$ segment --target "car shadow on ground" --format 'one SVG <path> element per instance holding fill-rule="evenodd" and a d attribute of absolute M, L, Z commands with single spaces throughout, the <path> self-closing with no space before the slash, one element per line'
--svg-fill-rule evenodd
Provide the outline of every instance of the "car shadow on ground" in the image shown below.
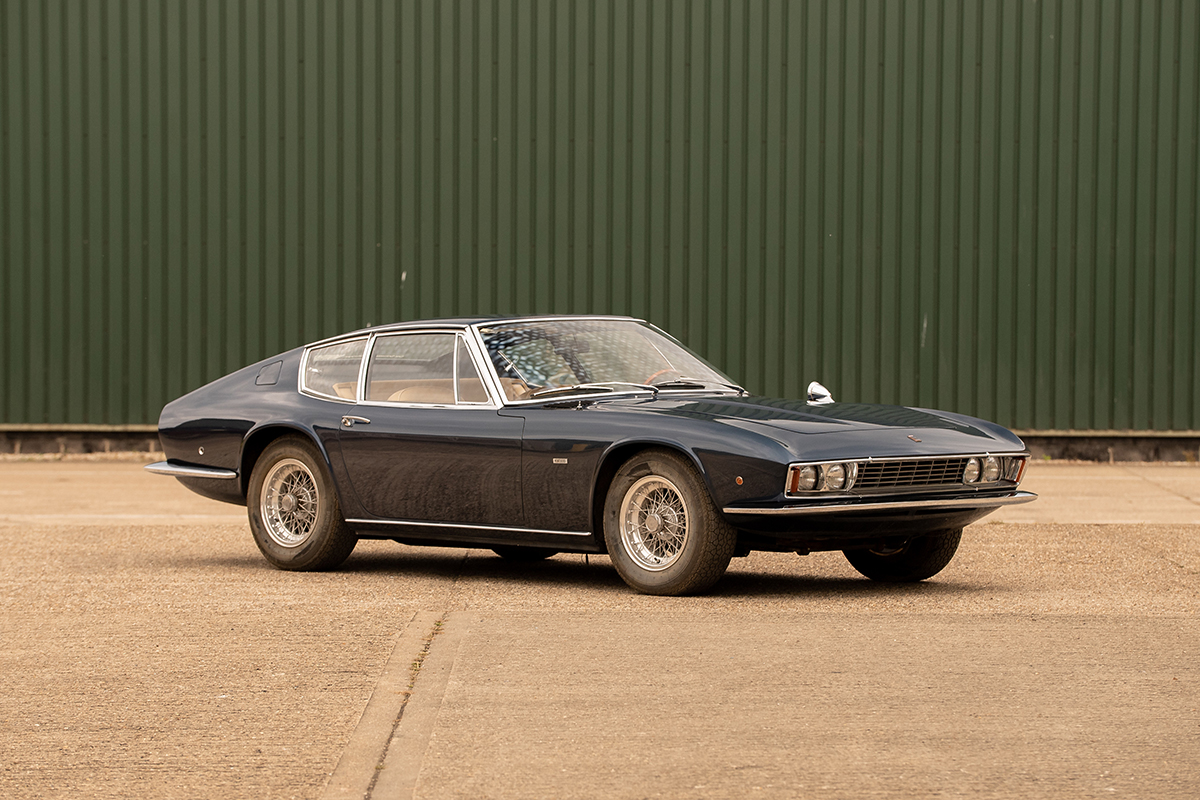
<path fill-rule="evenodd" d="M 620 578 L 605 555 L 561 554 L 544 561 L 523 562 L 504 559 L 486 550 L 448 550 L 443 553 L 424 551 L 378 552 L 353 556 L 339 571 L 344 573 L 393 574 L 397 577 L 445 578 L 467 583 L 479 581 L 568 588 L 601 592 L 634 593 Z M 731 570 L 705 595 L 722 598 L 754 597 L 759 598 L 800 596 L 858 598 L 929 598 L 941 596 L 966 596 L 978 592 L 996 592 L 998 588 L 942 578 L 915 583 L 883 583 L 856 577 L 841 577 L 761 570 Z"/>
<path fill-rule="evenodd" d="M 995 592 L 996 588 L 939 578 L 913 583 L 889 583 L 873 581 L 865 578 L 755 572 L 732 572 L 726 574 L 711 592 L 712 596 L 729 597 L 778 597 L 804 595 L 853 599 L 866 598 L 929 598 L 941 596 L 962 596 L 984 591 Z"/>
<path fill-rule="evenodd" d="M 344 578 L 355 575 L 432 580 L 468 585 L 482 582 L 544 588 L 559 588 L 608 594 L 633 594 L 604 555 L 561 554 L 543 561 L 516 561 L 498 557 L 487 550 L 454 548 L 440 549 L 398 547 L 394 550 L 357 551 L 342 567 L 329 573 L 296 573 L 297 577 L 311 577 L 322 574 L 336 574 Z M 726 599 L 749 598 L 768 599 L 807 596 L 825 599 L 887 599 L 965 597 L 981 592 L 993 594 L 1002 589 L 993 583 L 985 585 L 938 577 L 918 583 L 883 583 L 852 576 L 836 576 L 774 571 L 767 569 L 730 569 L 705 596 Z M 263 573 L 279 573 L 259 556 L 250 554 L 242 556 L 204 556 L 172 559 L 171 567 Z"/>
<path fill-rule="evenodd" d="M 483 581 L 511 582 L 547 586 L 588 586 L 600 589 L 626 588 L 606 557 L 562 554 L 543 561 L 520 561 L 505 559 L 482 549 L 447 549 L 444 554 L 425 551 L 406 551 L 402 549 L 392 553 L 354 554 L 340 571 L 370 574 L 391 573 L 397 576 L 446 577 L 460 582 Z"/>

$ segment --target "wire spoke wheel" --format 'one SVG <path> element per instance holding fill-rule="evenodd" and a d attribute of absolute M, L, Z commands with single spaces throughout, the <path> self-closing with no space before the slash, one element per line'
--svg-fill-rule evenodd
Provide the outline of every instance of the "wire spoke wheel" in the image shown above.
<path fill-rule="evenodd" d="M 662 571 L 677 561 L 686 546 L 689 532 L 689 513 L 682 494 L 674 484 L 662 476 L 652 475 L 635 482 L 626 493 L 621 505 L 620 526 L 621 543 L 632 560 L 642 568 L 651 571 Z"/>
<path fill-rule="evenodd" d="M 607 491 L 604 512 L 604 544 L 614 566 L 624 581 L 637 591 L 648 594 L 678 596 L 703 592 L 715 585 L 725 571 L 736 547 L 737 533 L 723 518 L 713 502 L 701 475 L 688 459 L 675 451 L 655 448 L 635 453 L 617 470 Z"/>
<path fill-rule="evenodd" d="M 278 545 L 288 548 L 299 547 L 311 537 L 315 529 L 320 509 L 320 495 L 316 480 L 306 465 L 299 460 L 288 458 L 275 463 L 266 478 L 261 496 L 261 514 L 268 536 Z"/>

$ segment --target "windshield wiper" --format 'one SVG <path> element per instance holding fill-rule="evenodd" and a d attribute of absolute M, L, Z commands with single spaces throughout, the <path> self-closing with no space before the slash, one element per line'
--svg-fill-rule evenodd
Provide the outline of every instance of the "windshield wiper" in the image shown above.
<path fill-rule="evenodd" d="M 745 394 L 746 390 L 742 387 L 717 381 L 706 380 L 681 376 L 682 377 L 673 380 L 655 384 L 655 388 L 662 389 L 666 388 L 675 389 L 701 389 L 705 388 L 709 385 L 713 384 L 736 391 L 740 394 Z"/>
<path fill-rule="evenodd" d="M 557 387 L 549 387 L 537 390 L 529 395 L 529 399 L 544 397 L 560 394 L 589 393 L 612 393 L 619 390 L 615 387 L 624 386 L 634 387 L 638 390 L 656 392 L 654 388 L 649 386 L 627 382 L 614 381 L 605 383 L 588 383 Z"/>

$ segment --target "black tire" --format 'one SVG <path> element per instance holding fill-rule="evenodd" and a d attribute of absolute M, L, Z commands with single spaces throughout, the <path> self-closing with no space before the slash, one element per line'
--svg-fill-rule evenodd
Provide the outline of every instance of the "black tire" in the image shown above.
<path fill-rule="evenodd" d="M 558 553 L 556 551 L 532 547 L 508 546 L 499 546 L 491 548 L 495 554 L 506 560 L 521 562 L 531 562 L 544 560 Z"/>
<path fill-rule="evenodd" d="M 617 571 L 627 584 L 641 593 L 656 595 L 684 595 L 704 592 L 714 586 L 724 573 L 733 555 L 737 538 L 736 530 L 726 522 L 714 504 L 700 475 L 689 461 L 673 451 L 654 449 L 638 453 L 619 468 L 607 493 L 604 511 L 604 532 L 608 553 Z"/>
<path fill-rule="evenodd" d="M 270 443 L 252 469 L 247 500 L 249 521 L 256 545 L 271 565 L 283 570 L 308 571 L 330 570 L 340 565 L 350 556 L 358 539 L 344 522 L 335 489 L 320 453 L 309 440 L 297 437 L 285 437 Z"/>
<path fill-rule="evenodd" d="M 932 577 L 949 564 L 955 554 L 961 539 L 962 530 L 958 529 L 919 536 L 907 542 L 904 546 L 894 550 L 851 549 L 842 551 L 850 564 L 863 575 L 875 581 L 888 582 L 916 582 Z"/>

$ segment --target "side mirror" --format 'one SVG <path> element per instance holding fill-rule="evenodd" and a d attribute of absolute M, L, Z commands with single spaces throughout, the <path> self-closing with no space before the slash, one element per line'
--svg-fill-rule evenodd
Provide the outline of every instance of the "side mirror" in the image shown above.
<path fill-rule="evenodd" d="M 829 390 L 817 381 L 812 381 L 807 388 L 807 402 L 811 405 L 822 405 L 831 404 L 835 402 Z"/>

